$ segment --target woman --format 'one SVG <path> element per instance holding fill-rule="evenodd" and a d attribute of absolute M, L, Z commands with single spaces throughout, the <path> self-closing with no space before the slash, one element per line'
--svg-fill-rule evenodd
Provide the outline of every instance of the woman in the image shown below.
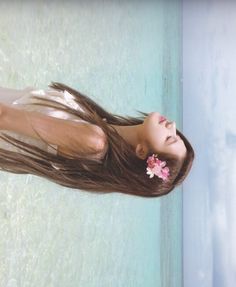
<path fill-rule="evenodd" d="M 140 112 L 141 116 L 137 117 L 127 117 L 111 114 L 90 98 L 63 84 L 55 82 L 48 86 L 52 89 L 47 91 L 29 88 L 22 91 L 0 88 L 0 99 L 6 98 L 0 107 L 0 125 L 2 144 L 7 142 L 7 149 L 0 145 L 0 170 L 16 173 L 29 173 L 47 178 L 63 186 L 101 193 L 118 192 L 146 197 L 153 197 L 165 195 L 183 182 L 191 168 L 194 157 L 194 151 L 191 145 L 181 132 L 176 129 L 175 123 L 168 120 L 157 112 L 148 113 Z M 15 147 L 15 151 L 9 149 L 10 146 Z M 34 138 L 35 144 L 31 143 Z"/>

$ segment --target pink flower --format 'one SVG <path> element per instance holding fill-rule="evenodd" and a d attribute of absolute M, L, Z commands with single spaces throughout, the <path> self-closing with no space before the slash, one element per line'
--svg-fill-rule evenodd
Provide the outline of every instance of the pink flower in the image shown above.
<path fill-rule="evenodd" d="M 146 169 L 150 179 L 154 177 L 154 175 L 158 176 L 158 177 L 163 179 L 164 181 L 168 179 L 169 173 L 169 168 L 164 166 L 166 165 L 166 162 L 164 161 L 162 161 L 157 158 L 157 154 L 153 154 L 153 155 L 148 157 L 147 162 L 148 166 Z"/>

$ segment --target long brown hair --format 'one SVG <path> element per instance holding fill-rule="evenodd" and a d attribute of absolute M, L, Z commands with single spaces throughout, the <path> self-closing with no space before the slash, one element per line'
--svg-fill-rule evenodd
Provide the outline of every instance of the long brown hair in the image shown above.
<path fill-rule="evenodd" d="M 65 111 L 81 119 L 101 127 L 107 137 L 108 145 L 108 149 L 103 159 L 97 160 L 79 156 L 73 157 L 64 156 L 63 154 L 53 154 L 30 144 L 3 133 L 0 138 L 23 150 L 24 154 L 11 151 L 0 148 L 0 169 L 9 172 L 21 174 L 32 174 L 46 178 L 63 186 L 99 193 L 119 192 L 127 194 L 145 197 L 155 197 L 167 194 L 177 186 L 181 184 L 188 174 L 191 168 L 194 157 L 194 151 L 191 145 L 184 135 L 177 129 L 177 134 L 181 137 L 185 144 L 188 153 L 183 161 L 171 155 L 162 153 L 158 153 L 158 159 L 165 160 L 170 170 L 170 176 L 168 181 L 164 181 L 157 177 L 150 178 L 146 173 L 147 164 L 145 160 L 138 158 L 133 149 L 117 132 L 111 125 L 120 125 L 124 126 L 141 124 L 148 113 L 137 111 L 140 115 L 139 117 L 122 116 L 110 113 L 103 108 L 92 99 L 76 90 L 64 84 L 53 81 L 49 87 L 59 91 L 67 91 L 74 96 L 76 102 L 81 107 L 83 111 L 63 104 L 53 100 L 37 96 L 30 96 L 44 102 L 39 103 L 31 103 L 31 104 L 55 108 L 59 110 Z M 150 156 L 153 151 L 150 150 Z"/>

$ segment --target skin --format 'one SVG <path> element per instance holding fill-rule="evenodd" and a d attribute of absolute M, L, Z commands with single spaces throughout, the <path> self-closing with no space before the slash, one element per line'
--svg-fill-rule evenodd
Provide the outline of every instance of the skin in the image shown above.
<path fill-rule="evenodd" d="M 175 155 L 182 160 L 186 154 L 186 148 L 184 143 L 180 137 L 176 133 L 176 126 L 175 122 L 167 120 L 160 122 L 161 118 L 161 114 L 158 112 L 152 112 L 147 116 L 142 124 L 133 126 L 120 126 L 112 125 L 123 138 L 133 146 L 137 156 L 142 159 L 146 158 L 149 152 L 149 147 L 151 147 L 156 153 L 160 152 L 164 152 Z M 175 139 L 178 141 L 174 143 Z"/>

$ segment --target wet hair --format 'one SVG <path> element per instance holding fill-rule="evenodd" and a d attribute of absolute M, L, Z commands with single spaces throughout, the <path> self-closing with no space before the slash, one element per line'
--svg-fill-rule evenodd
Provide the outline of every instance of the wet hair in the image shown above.
<path fill-rule="evenodd" d="M 146 172 L 147 163 L 145 159 L 140 159 L 136 154 L 132 146 L 125 141 L 111 125 L 117 125 L 126 126 L 142 124 L 148 113 L 138 111 L 139 117 L 124 116 L 113 114 L 107 111 L 92 99 L 78 91 L 64 84 L 56 82 L 53 82 L 48 86 L 59 91 L 67 91 L 74 96 L 74 100 L 84 111 L 68 106 L 48 98 L 37 96 L 30 97 L 41 100 L 41 103 L 31 103 L 31 104 L 55 108 L 59 110 L 65 111 L 83 120 L 101 127 L 105 134 L 107 139 L 108 148 L 105 156 L 101 159 L 89 159 L 80 155 L 69 157 L 63 153 L 57 154 L 53 154 L 38 147 L 22 141 L 11 136 L 3 133 L 0 136 L 4 140 L 21 149 L 25 153 L 14 152 L 0 148 L 0 169 L 9 172 L 20 174 L 31 174 L 46 178 L 56 183 L 67 187 L 101 194 L 115 192 L 145 197 L 156 197 L 168 194 L 172 190 L 183 182 L 190 170 L 194 159 L 194 151 L 191 145 L 184 135 L 177 129 L 177 133 L 184 142 L 187 150 L 186 156 L 183 161 L 170 154 L 158 153 L 158 158 L 165 161 L 170 170 L 170 175 L 168 181 L 164 181 L 156 176 L 150 179 Z M 153 153 L 151 149 L 147 157 Z"/>

